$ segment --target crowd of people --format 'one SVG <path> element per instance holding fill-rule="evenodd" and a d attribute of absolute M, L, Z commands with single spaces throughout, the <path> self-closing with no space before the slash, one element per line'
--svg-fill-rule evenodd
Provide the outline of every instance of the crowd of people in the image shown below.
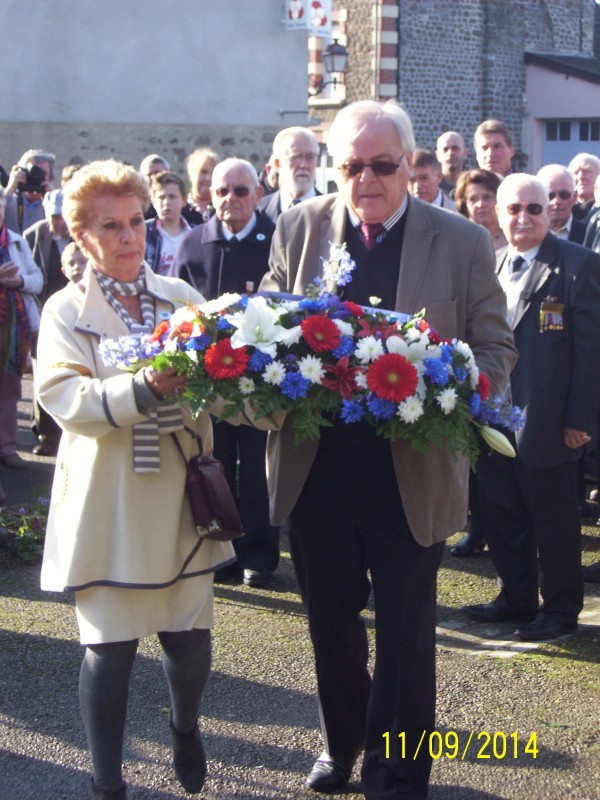
<path fill-rule="evenodd" d="M 34 452 L 57 457 L 42 571 L 43 589 L 73 592 L 84 655 L 79 684 L 81 708 L 93 766 L 92 797 L 125 799 L 122 760 L 129 677 L 140 637 L 158 634 L 170 696 L 174 770 L 186 792 L 200 793 L 206 776 L 206 759 L 197 717 L 210 666 L 213 581 L 241 582 L 253 588 L 273 583 L 279 560 L 279 526 L 285 523 L 314 651 L 323 750 L 306 780 L 315 792 L 343 791 L 360 756 L 364 798 L 426 800 L 432 761 L 427 748 L 418 748 L 420 735 L 434 730 L 436 578 L 446 539 L 469 523 L 468 533 L 450 552 L 463 559 L 488 547 L 501 589 L 494 602 L 464 606 L 461 611 L 476 622 L 514 624 L 517 639 L 542 641 L 576 631 L 585 580 L 600 582 L 600 563 L 582 569 L 580 513 L 586 503 L 586 457 L 596 452 L 600 389 L 600 158 L 582 152 L 567 165 L 547 164 L 536 175 L 513 171 L 514 142 L 503 121 L 486 119 L 474 132 L 472 169 L 464 137 L 454 130 L 441 133 L 435 150 L 416 147 L 411 120 L 398 103 L 362 101 L 341 109 L 328 131 L 327 144 L 339 191 L 323 195 L 314 187 L 320 145 L 311 130 L 297 126 L 280 131 L 260 176 L 251 162 L 200 149 L 189 155 L 185 181 L 160 154 L 149 154 L 136 169 L 111 159 L 67 167 L 54 189 L 55 158 L 42 150 L 28 150 L 10 172 L 0 193 L 0 465 L 11 470 L 27 467 L 17 452 L 17 411 L 22 374 L 31 366 L 35 374 Z M 345 244 L 356 267 L 342 298 L 366 306 L 375 294 L 384 308 L 425 315 L 441 337 L 466 341 L 495 393 L 521 406 L 527 422 L 513 437 L 516 458 L 484 452 L 470 476 L 467 461 L 439 448 L 417 453 L 405 440 L 387 442 L 366 425 L 333 420 L 318 440 L 295 446 L 289 419 L 267 432 L 248 419 L 214 423 L 207 412 L 195 420 L 175 399 L 185 386 L 185 375 L 146 368 L 133 375 L 102 364 L 96 354 L 99 337 L 149 331 L 181 302 L 213 299 L 226 292 L 305 292 L 332 243 Z M 222 459 L 246 534 L 232 544 L 198 539 L 184 491 L 185 471 L 179 448 L 188 456 L 199 448 Z M 369 648 L 362 612 L 373 592 L 376 630 L 374 670 L 368 670 Z M 414 759 L 402 759 L 399 737 L 383 741 L 382 732 L 396 730 Z"/>

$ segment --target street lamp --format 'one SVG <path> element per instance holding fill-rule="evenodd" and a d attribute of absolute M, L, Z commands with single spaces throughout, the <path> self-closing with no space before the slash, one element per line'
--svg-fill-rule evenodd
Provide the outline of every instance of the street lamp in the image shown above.
<path fill-rule="evenodd" d="M 335 38 L 332 43 L 327 46 L 323 53 L 323 61 L 326 71 L 333 76 L 331 80 L 324 82 L 321 76 L 311 76 L 311 81 L 313 85 L 313 90 L 309 89 L 309 97 L 315 96 L 321 93 L 326 86 L 332 84 L 335 90 L 339 82 L 338 75 L 344 75 L 347 69 L 348 53 L 347 49 L 336 40 Z"/>

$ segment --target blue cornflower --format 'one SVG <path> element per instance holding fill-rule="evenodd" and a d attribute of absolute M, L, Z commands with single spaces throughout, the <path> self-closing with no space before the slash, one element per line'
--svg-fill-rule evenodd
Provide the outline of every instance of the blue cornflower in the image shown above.
<path fill-rule="evenodd" d="M 441 356 L 440 354 L 441 361 L 445 364 L 451 363 L 453 358 L 454 350 L 453 346 L 447 343 L 442 343 L 440 346 Z"/>
<path fill-rule="evenodd" d="M 306 397 L 311 384 L 309 380 L 305 378 L 298 372 L 288 372 L 280 385 L 280 389 L 283 394 L 293 400 L 304 398 Z"/>
<path fill-rule="evenodd" d="M 344 422 L 348 424 L 360 421 L 364 417 L 366 410 L 359 402 L 352 400 L 343 400 L 340 415 Z"/>
<path fill-rule="evenodd" d="M 457 381 L 462 383 L 466 380 L 467 376 L 467 372 L 464 366 L 460 365 L 454 367 L 454 375 Z"/>
<path fill-rule="evenodd" d="M 377 420 L 388 420 L 392 418 L 396 410 L 396 404 L 390 401 L 373 396 L 367 401 L 367 408 Z"/>
<path fill-rule="evenodd" d="M 480 394 L 476 392 L 472 396 L 470 403 L 470 412 L 473 416 L 477 418 L 481 411 L 481 407 L 482 403 Z"/>
<path fill-rule="evenodd" d="M 449 379 L 449 374 L 448 367 L 441 359 L 435 358 L 426 358 L 422 361 L 425 367 L 424 375 L 430 379 L 433 384 L 440 386 L 447 386 Z"/>
<path fill-rule="evenodd" d="M 204 333 L 199 336 L 194 336 L 189 338 L 185 345 L 185 350 L 194 350 L 198 351 L 206 349 L 206 347 L 210 345 L 211 341 L 211 337 L 208 334 Z"/>
<path fill-rule="evenodd" d="M 265 366 L 273 361 L 273 359 L 270 355 L 259 350 L 256 350 L 250 357 L 248 364 L 249 370 L 253 372 L 260 372 Z"/>
<path fill-rule="evenodd" d="M 234 327 L 224 316 L 220 316 L 217 321 L 217 325 L 216 327 L 218 331 L 225 331 L 230 329 Z"/>
<path fill-rule="evenodd" d="M 316 314 L 323 313 L 326 308 L 326 304 L 320 298 L 318 299 L 305 298 L 299 302 L 299 308 L 306 312 L 310 314 Z"/>
<path fill-rule="evenodd" d="M 513 406 L 509 414 L 507 422 L 507 426 L 509 430 L 514 432 L 520 430 L 524 425 L 526 420 L 521 409 L 517 406 Z"/>
<path fill-rule="evenodd" d="M 355 351 L 356 347 L 355 343 L 351 337 L 342 336 L 339 345 L 336 349 L 331 352 L 333 356 L 338 359 L 351 354 Z"/>

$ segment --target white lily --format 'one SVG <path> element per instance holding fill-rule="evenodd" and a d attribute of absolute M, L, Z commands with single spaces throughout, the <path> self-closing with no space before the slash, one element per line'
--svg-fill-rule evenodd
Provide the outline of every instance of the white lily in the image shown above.
<path fill-rule="evenodd" d="M 245 310 L 231 315 L 226 315 L 226 320 L 237 329 L 231 338 L 231 344 L 234 349 L 247 345 L 252 346 L 274 358 L 276 355 L 278 343 L 286 344 L 293 340 L 297 333 L 294 329 L 288 330 L 279 324 L 278 320 L 283 310 L 271 308 L 264 297 L 258 296 L 250 299 Z"/>
<path fill-rule="evenodd" d="M 512 445 L 505 435 L 499 431 L 486 425 L 481 425 L 479 428 L 481 434 L 485 442 L 495 451 L 505 456 L 514 458 L 516 455 L 515 451 Z"/>

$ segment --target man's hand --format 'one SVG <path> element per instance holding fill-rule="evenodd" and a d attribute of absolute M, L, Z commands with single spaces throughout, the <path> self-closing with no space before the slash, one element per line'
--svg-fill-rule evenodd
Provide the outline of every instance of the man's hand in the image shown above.
<path fill-rule="evenodd" d="M 584 431 L 565 427 L 563 430 L 563 441 L 566 446 L 572 449 L 576 449 L 583 446 L 591 441 L 591 437 Z"/>
<path fill-rule="evenodd" d="M 14 165 L 11 170 L 8 183 L 5 190 L 7 194 L 13 194 L 17 192 L 20 184 L 26 183 L 27 169 L 18 165 Z"/>

